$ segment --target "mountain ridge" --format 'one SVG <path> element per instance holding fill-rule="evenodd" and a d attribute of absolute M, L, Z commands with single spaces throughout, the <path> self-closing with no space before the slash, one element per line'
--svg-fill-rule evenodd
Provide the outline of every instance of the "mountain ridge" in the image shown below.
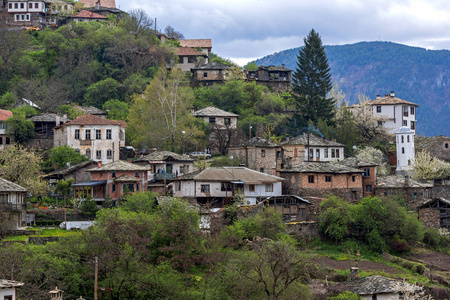
<path fill-rule="evenodd" d="M 443 135 L 450 136 L 450 50 L 431 50 L 390 42 L 359 42 L 354 44 L 324 46 L 329 61 L 333 82 L 337 82 L 341 90 L 345 93 L 350 104 L 356 103 L 359 94 L 363 93 L 371 99 L 375 99 L 378 94 L 383 95 L 395 90 L 396 97 L 419 104 L 417 115 L 417 134 L 429 136 Z M 295 71 L 298 51 L 302 47 L 296 47 L 271 54 L 254 61 L 259 65 L 283 65 Z"/>

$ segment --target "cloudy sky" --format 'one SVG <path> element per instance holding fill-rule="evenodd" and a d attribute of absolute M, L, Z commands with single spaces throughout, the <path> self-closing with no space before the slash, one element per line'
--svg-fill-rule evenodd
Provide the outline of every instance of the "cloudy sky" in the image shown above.
<path fill-rule="evenodd" d="M 213 52 L 242 65 L 250 61 L 281 50 L 302 46 L 304 38 L 312 28 L 319 32 L 325 45 L 339 45 L 365 41 L 389 41 L 431 49 L 450 49 L 450 0 L 445 0 L 116 0 L 116 6 L 125 11 L 141 7 L 153 18 L 157 18 L 157 28 L 163 30 L 168 24 L 189 39 L 204 38 L 211 38 L 213 43 Z"/>

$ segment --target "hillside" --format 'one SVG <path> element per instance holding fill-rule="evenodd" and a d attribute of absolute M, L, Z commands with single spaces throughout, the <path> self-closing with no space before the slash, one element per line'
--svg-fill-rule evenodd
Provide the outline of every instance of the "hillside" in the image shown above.
<path fill-rule="evenodd" d="M 450 136 L 450 50 L 429 50 L 388 42 L 361 42 L 356 44 L 337 46 L 325 46 L 331 69 L 333 81 L 338 82 L 341 89 L 346 93 L 348 101 L 353 104 L 357 101 L 358 94 L 363 93 L 373 100 L 377 94 L 385 95 L 393 89 L 397 97 L 419 104 L 417 115 L 418 121 L 417 130 L 418 134 L 428 136 L 443 135 Z M 299 48 L 294 48 L 269 55 L 255 61 L 259 65 L 279 65 L 283 64 L 295 71 Z"/>

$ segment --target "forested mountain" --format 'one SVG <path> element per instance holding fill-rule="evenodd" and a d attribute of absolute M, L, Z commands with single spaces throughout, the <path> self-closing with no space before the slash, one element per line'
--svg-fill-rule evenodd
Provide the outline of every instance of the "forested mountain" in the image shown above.
<path fill-rule="evenodd" d="M 388 42 L 361 42 L 356 44 L 337 46 L 325 46 L 331 69 L 333 81 L 337 82 L 339 86 L 347 96 L 347 100 L 352 104 L 358 101 L 358 94 L 363 93 L 373 100 L 377 94 L 383 95 L 395 90 L 396 97 L 419 104 L 417 115 L 418 120 L 417 129 L 418 134 L 427 136 L 442 135 L 450 136 L 450 50 L 429 50 Z M 255 61 L 259 65 L 279 65 L 284 64 L 295 71 L 299 48 L 294 48 L 269 55 Z"/>

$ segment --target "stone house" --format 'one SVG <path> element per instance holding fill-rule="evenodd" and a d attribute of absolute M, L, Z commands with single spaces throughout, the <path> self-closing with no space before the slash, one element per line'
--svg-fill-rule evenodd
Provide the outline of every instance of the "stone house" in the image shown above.
<path fill-rule="evenodd" d="M 435 198 L 427 201 L 418 207 L 419 218 L 425 225 L 429 227 L 440 228 L 445 228 L 450 229 L 450 201 L 446 199 L 442 198 Z"/>
<path fill-rule="evenodd" d="M 120 147 L 125 146 L 125 131 L 126 125 L 125 121 L 117 121 L 105 119 L 94 115 L 85 115 L 54 128 L 54 147 L 62 146 L 66 145 L 75 149 L 90 159 L 104 163 L 109 163 L 119 160 L 120 152 Z"/>
<path fill-rule="evenodd" d="M 8 147 L 9 145 L 14 144 L 14 137 L 10 136 L 6 132 L 5 120 L 14 115 L 11 111 L 5 110 L 0 109 L 0 150 L 2 150 Z"/>
<path fill-rule="evenodd" d="M 32 139 L 26 142 L 26 146 L 29 148 L 33 148 L 41 150 L 47 150 L 53 148 L 54 144 L 54 128 L 63 124 L 68 121 L 66 115 L 62 116 L 52 113 L 43 113 L 29 118 L 34 124 L 34 131 L 35 135 Z"/>
<path fill-rule="evenodd" d="M 374 196 L 376 184 L 377 175 L 376 174 L 376 169 L 377 165 L 376 163 L 359 160 L 354 157 L 348 157 L 338 163 L 365 171 L 362 173 L 363 187 L 363 197 Z"/>
<path fill-rule="evenodd" d="M 430 137 L 420 136 L 415 139 L 415 148 L 416 152 L 423 151 L 430 153 L 431 156 L 450 163 L 450 137 L 440 136 Z"/>
<path fill-rule="evenodd" d="M 246 78 L 248 82 L 255 82 L 262 85 L 269 87 L 273 90 L 280 91 L 286 91 L 290 90 L 291 84 L 291 76 L 292 70 L 286 68 L 284 64 L 282 64 L 281 67 L 277 66 L 259 66 L 257 70 L 251 71 L 246 70 Z"/>
<path fill-rule="evenodd" d="M 208 57 L 205 53 L 194 48 L 186 47 L 179 47 L 175 50 L 178 57 L 178 62 L 174 64 L 173 62 L 169 65 L 174 65 L 174 67 L 180 69 L 185 72 L 189 72 L 198 65 L 208 63 Z"/>
<path fill-rule="evenodd" d="M 285 179 L 283 190 L 284 194 L 298 195 L 304 198 L 311 199 L 325 198 L 328 195 L 336 195 L 348 201 L 359 201 L 363 196 L 363 176 L 364 171 L 356 168 L 346 166 L 339 163 L 323 162 L 302 162 L 289 168 L 282 169 L 278 172 L 280 177 Z M 315 199 L 312 204 L 316 207 Z"/>
<path fill-rule="evenodd" d="M 174 180 L 173 196 L 178 197 L 196 200 L 200 205 L 208 205 L 212 208 L 217 207 L 222 207 L 231 202 L 235 201 L 235 197 L 240 198 L 243 205 L 254 205 L 258 202 L 268 197 L 282 195 L 282 182 L 284 179 L 276 176 L 265 174 L 243 167 L 211 167 L 181 176 Z"/>
<path fill-rule="evenodd" d="M 18 296 L 17 288 L 23 287 L 24 283 L 16 281 L 3 279 L 0 279 L 0 299 L 5 300 L 14 300 L 18 299 L 17 294 Z"/>
<path fill-rule="evenodd" d="M 224 83 L 228 76 L 228 71 L 230 68 L 230 66 L 221 64 L 216 62 L 211 62 L 192 68 L 191 71 L 193 74 L 193 78 L 192 78 L 194 86 L 212 86 L 213 84 L 217 84 Z"/>
<path fill-rule="evenodd" d="M 427 201 L 432 198 L 433 183 L 429 182 L 420 182 L 413 179 L 408 176 L 392 175 L 387 176 L 378 176 L 377 179 L 374 196 L 398 196 L 404 198 L 406 202 L 406 204 L 410 209 L 415 210 L 420 206 Z"/>
<path fill-rule="evenodd" d="M 182 48 L 189 48 L 198 49 L 202 52 L 208 57 L 212 49 L 212 40 L 210 39 L 184 39 L 179 41 Z"/>
<path fill-rule="evenodd" d="M 15 229 L 22 226 L 25 222 L 26 212 L 26 208 L 27 190 L 24 188 L 14 183 L 0 177 L 0 211 L 4 214 L 3 222 L 2 227 L 10 227 L 10 229 Z"/>
<path fill-rule="evenodd" d="M 93 106 L 77 106 L 76 109 L 80 111 L 84 114 L 89 114 L 101 117 L 103 118 L 107 118 L 107 112 L 97 108 Z"/>
<path fill-rule="evenodd" d="M 128 162 L 119 160 L 104 165 L 99 160 L 97 167 L 87 170 L 91 173 L 90 181 L 74 184 L 72 185 L 74 190 L 74 197 L 79 198 L 85 198 L 89 197 L 99 203 L 101 203 L 107 199 L 117 200 L 127 192 L 131 192 L 146 191 L 148 182 L 147 172 L 147 168 Z"/>
<path fill-rule="evenodd" d="M 395 97 L 395 92 L 391 90 L 391 93 L 384 96 L 377 95 L 376 99 L 368 101 L 367 104 L 371 106 L 372 114 L 375 116 L 380 118 L 381 125 L 386 128 L 388 132 L 393 133 L 397 132 L 403 126 L 409 127 L 412 131 L 416 130 L 416 112 L 418 105 L 414 103 Z M 355 104 L 348 107 L 352 111 L 362 109 L 362 104 Z"/>

